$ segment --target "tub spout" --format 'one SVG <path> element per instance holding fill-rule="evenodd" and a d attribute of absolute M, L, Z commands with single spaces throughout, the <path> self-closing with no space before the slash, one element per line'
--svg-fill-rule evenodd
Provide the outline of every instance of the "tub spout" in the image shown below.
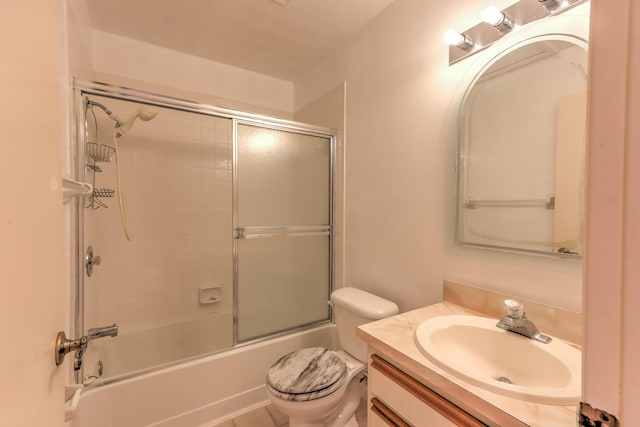
<path fill-rule="evenodd" d="M 109 336 L 114 337 L 118 335 L 118 326 L 114 323 L 113 325 L 104 327 L 93 328 L 88 330 L 87 338 L 90 340 L 103 337 Z"/>

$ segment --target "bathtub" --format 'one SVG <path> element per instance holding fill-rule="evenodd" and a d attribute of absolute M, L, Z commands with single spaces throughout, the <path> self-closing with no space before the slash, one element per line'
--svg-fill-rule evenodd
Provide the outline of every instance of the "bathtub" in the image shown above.
<path fill-rule="evenodd" d="M 221 312 L 194 319 L 131 332 L 120 330 L 118 337 L 92 341 L 84 357 L 83 365 L 85 377 L 98 377 L 98 361 L 102 362 L 104 377 L 111 379 L 118 379 L 132 372 L 138 372 L 153 366 L 158 366 L 178 360 L 186 360 L 198 355 L 212 354 L 232 347 L 233 317 L 231 312 Z"/>
<path fill-rule="evenodd" d="M 86 387 L 80 396 L 78 406 L 71 419 L 66 422 L 65 427 L 135 427 L 146 426 L 169 427 L 206 427 L 245 411 L 266 404 L 268 400 L 264 384 L 267 370 L 280 356 L 300 348 L 316 346 L 335 348 L 337 343 L 335 325 L 327 324 L 315 328 L 278 337 L 168 367 L 135 377 L 118 381 L 107 385 Z"/>

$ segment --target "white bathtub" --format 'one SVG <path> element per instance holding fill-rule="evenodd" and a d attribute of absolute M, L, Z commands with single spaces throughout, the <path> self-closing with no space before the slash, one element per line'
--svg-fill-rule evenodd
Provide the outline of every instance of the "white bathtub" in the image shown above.
<path fill-rule="evenodd" d="M 205 427 L 256 406 L 267 403 L 268 399 L 264 385 L 267 370 L 280 356 L 300 348 L 316 346 L 335 348 L 336 344 L 335 326 L 329 324 L 306 331 L 291 334 L 227 351 L 107 385 L 90 387 L 82 393 L 75 417 L 66 423 L 68 427 L 134 427 L 147 426 L 170 427 Z"/>

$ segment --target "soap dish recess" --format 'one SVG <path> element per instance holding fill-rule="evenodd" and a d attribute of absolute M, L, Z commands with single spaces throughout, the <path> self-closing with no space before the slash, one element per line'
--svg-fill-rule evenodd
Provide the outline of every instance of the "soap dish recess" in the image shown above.
<path fill-rule="evenodd" d="M 221 300 L 221 286 L 213 286 L 209 287 L 199 287 L 199 300 L 201 304 L 208 304 L 219 303 Z"/>

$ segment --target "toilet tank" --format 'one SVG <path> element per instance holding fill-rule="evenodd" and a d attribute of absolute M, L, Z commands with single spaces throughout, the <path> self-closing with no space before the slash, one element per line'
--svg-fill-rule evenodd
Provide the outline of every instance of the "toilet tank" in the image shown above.
<path fill-rule="evenodd" d="M 331 295 L 331 299 L 338 336 L 339 346 L 353 356 L 363 362 L 367 363 L 367 345 L 363 341 L 356 337 L 356 326 L 366 323 L 395 315 L 399 313 L 399 309 L 397 305 L 392 302 L 362 290 L 351 287 L 345 287 L 334 291 Z"/>

